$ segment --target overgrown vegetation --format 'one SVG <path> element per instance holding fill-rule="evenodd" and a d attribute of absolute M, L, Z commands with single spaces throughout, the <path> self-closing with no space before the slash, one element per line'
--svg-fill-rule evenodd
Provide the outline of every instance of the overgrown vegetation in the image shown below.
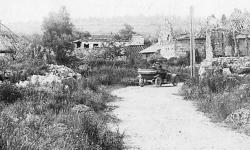
<path fill-rule="evenodd" d="M 210 74 L 202 79 L 192 78 L 186 81 L 183 86 L 181 91 L 185 99 L 194 100 L 197 104 L 199 110 L 205 113 L 209 114 L 214 121 L 222 122 L 226 119 L 228 115 L 241 108 L 249 108 L 250 104 L 250 97 L 249 93 L 250 87 L 249 77 L 243 77 L 236 75 L 224 76 L 220 74 Z"/>
<path fill-rule="evenodd" d="M 71 88 L 67 90 L 54 89 L 53 92 L 37 91 L 31 87 L 23 88 L 19 88 L 14 85 L 5 83 L 1 85 L 0 98 L 1 107 L 0 126 L 0 141 L 1 149 L 5 150 L 34 149 L 102 149 L 106 150 L 115 149 L 123 149 L 123 135 L 118 132 L 113 132 L 109 130 L 106 123 L 109 118 L 103 112 L 107 107 L 107 103 L 113 100 L 114 98 L 103 90 L 92 80 L 82 80 L 74 83 L 68 83 L 68 85 L 76 88 Z M 79 106 L 85 106 L 82 108 Z"/>
<path fill-rule="evenodd" d="M 87 75 L 80 80 L 71 79 L 62 81 L 63 85 L 68 86 L 67 90 L 55 87 L 51 90 L 42 90 L 34 89 L 31 85 L 26 88 L 19 88 L 14 84 L 22 79 L 25 80 L 30 76 L 35 75 L 44 75 L 48 71 L 48 67 L 46 63 L 40 59 L 32 59 L 32 61 L 27 60 L 20 63 L 11 64 L 8 68 L 14 71 L 12 75 L 9 79 L 10 83 L 6 82 L 2 83 L 0 89 L 0 101 L 1 105 L 0 110 L 0 141 L 1 149 L 5 150 L 14 149 L 90 149 L 116 149 L 124 149 L 123 140 L 123 134 L 118 131 L 114 132 L 109 129 L 107 125 L 112 119 L 107 112 L 110 108 L 106 104 L 115 99 L 101 86 L 122 85 L 130 85 L 135 83 L 134 80 L 137 74 L 136 70 L 127 65 L 124 61 L 115 61 L 96 60 L 88 61 L 87 64 L 91 69 L 87 71 L 83 70 Z M 76 66 L 73 70 L 81 72 L 81 70 Z M 80 113 L 73 109 L 80 107 Z M 77 62 L 78 66 L 82 63 L 84 64 L 87 62 Z M 23 70 L 22 73 L 16 71 Z"/>
<path fill-rule="evenodd" d="M 57 63 L 62 64 L 67 64 L 69 55 L 73 50 L 74 48 L 73 44 L 71 42 L 73 39 L 73 28 L 74 26 L 71 21 L 70 16 L 65 7 L 62 7 L 59 11 L 58 13 L 52 12 L 48 17 L 44 19 L 43 24 L 43 32 L 44 30 L 43 39 L 43 45 L 50 50 L 54 52 L 56 59 Z"/>
<path fill-rule="evenodd" d="M 112 131 L 107 125 L 114 120 L 109 113 L 110 107 L 106 104 L 114 100 L 114 99 L 103 86 L 120 85 L 128 85 L 131 80 L 135 78 L 137 74 L 131 66 L 128 66 L 126 62 L 116 60 L 116 53 L 121 49 L 115 49 L 109 53 L 105 53 L 107 57 L 113 58 L 108 61 L 103 57 L 95 59 L 101 55 L 95 56 L 90 56 L 83 60 L 70 56 L 72 49 L 72 40 L 76 34 L 81 34 L 80 36 L 86 36 L 81 33 L 74 33 L 73 29 L 73 25 L 65 8 L 63 8 L 57 13 L 51 13 L 48 18 L 45 18 L 43 26 L 44 32 L 43 38 L 38 37 L 33 42 L 36 49 L 39 45 L 43 43 L 44 49 L 40 47 L 36 50 L 30 51 L 29 56 L 19 61 L 11 62 L 2 65 L 3 70 L 10 70 L 9 76 L 3 76 L 4 83 L 0 83 L 0 150 L 40 149 L 95 150 L 117 150 L 124 149 L 123 138 L 124 135 L 118 131 Z M 33 75 L 47 75 L 49 63 L 56 64 L 63 64 L 71 68 L 76 72 L 82 73 L 83 79 L 77 79 L 71 78 L 62 80 L 63 88 L 58 85 L 48 86 L 48 90 L 36 88 L 32 84 L 22 88 L 16 86 L 17 82 L 26 80 Z M 79 65 L 86 65 L 91 69 L 83 70 L 79 69 Z"/>

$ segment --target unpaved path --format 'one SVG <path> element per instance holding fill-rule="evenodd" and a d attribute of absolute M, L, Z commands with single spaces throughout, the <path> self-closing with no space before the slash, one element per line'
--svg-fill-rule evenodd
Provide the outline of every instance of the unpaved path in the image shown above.
<path fill-rule="evenodd" d="M 245 135 L 237 133 L 219 125 L 210 122 L 208 118 L 201 113 L 197 111 L 192 102 L 183 100 L 183 97 L 177 95 L 180 85 L 177 87 L 162 87 L 158 88 L 153 86 L 137 87 L 129 87 L 116 90 L 111 93 L 121 98 L 122 99 L 112 104 L 120 107 L 114 110 L 115 115 L 121 120 L 119 127 L 120 131 L 125 131 L 126 139 L 125 137 L 125 142 L 129 149 L 152 150 L 250 150 L 250 138 Z"/>

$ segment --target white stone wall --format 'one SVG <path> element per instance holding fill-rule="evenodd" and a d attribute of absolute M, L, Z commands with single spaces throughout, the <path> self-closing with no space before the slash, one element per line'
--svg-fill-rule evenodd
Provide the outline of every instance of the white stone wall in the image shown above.
<path fill-rule="evenodd" d="M 161 50 L 160 53 L 163 57 L 168 59 L 169 58 L 173 57 L 177 57 L 176 54 L 175 48 L 175 44 L 173 43 L 169 43 L 168 45 L 164 45 Z"/>

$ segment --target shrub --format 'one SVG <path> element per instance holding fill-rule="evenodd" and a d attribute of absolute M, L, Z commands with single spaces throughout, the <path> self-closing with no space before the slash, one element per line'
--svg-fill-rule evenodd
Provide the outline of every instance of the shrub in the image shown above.
<path fill-rule="evenodd" d="M 167 63 L 169 64 L 167 65 L 174 66 L 178 66 L 179 65 L 178 62 L 179 62 L 177 57 L 170 57 L 172 58 L 168 59 Z"/>
<path fill-rule="evenodd" d="M 7 88 L 1 88 L 1 90 L 8 89 L 6 93 L 12 93 L 9 95 L 15 95 L 18 99 L 11 101 L 12 103 L 0 109 L 0 149 L 11 149 L 15 150 L 22 149 L 107 149 L 123 149 L 123 134 L 116 132 L 110 131 L 107 126 L 107 115 L 104 111 L 107 107 L 107 102 L 112 101 L 113 97 L 103 90 L 98 88 L 98 84 L 96 81 L 83 79 L 77 82 L 68 82 L 70 86 L 76 84 L 74 88 L 76 89 L 70 92 L 60 91 L 54 92 L 38 91 L 32 88 L 20 89 L 12 85 L 7 84 L 1 86 L 7 86 Z M 79 104 L 83 104 L 87 106 L 92 110 L 88 113 L 80 113 L 72 112 L 72 107 Z M 9 96 L 8 94 L 0 94 L 4 99 Z M 21 96 L 18 94 L 12 94 L 20 90 Z M 12 98 L 7 98 L 8 101 L 13 100 Z"/>
<path fill-rule="evenodd" d="M 97 68 L 106 67 L 104 66 L 109 67 L 119 67 L 123 68 L 124 67 L 128 67 L 128 66 L 127 62 L 123 61 L 112 60 L 98 59 L 94 59 L 96 60 L 91 60 L 83 62 L 82 63 L 82 64 L 86 64 L 90 67 L 92 68 L 97 67 Z"/>
<path fill-rule="evenodd" d="M 189 79 L 190 77 L 190 68 L 186 67 L 179 66 L 181 67 L 173 66 L 166 66 L 168 67 L 164 67 L 173 73 L 178 74 L 179 76 L 180 81 L 183 82 Z"/>
<path fill-rule="evenodd" d="M 233 76 L 212 75 L 206 77 L 201 80 L 197 78 L 192 78 L 186 81 L 183 86 L 181 91 L 182 91 L 183 96 L 187 99 L 195 100 L 197 103 L 198 108 L 203 112 L 211 114 L 212 118 L 217 121 L 223 121 L 230 114 L 236 110 L 242 107 L 247 103 L 248 103 L 247 97 L 249 97 L 249 93 L 248 95 L 249 90 L 248 86 L 247 86 L 242 89 L 241 86 L 244 82 L 243 78 L 235 75 Z"/>
<path fill-rule="evenodd" d="M 94 80 L 98 82 L 97 83 L 104 85 L 109 85 L 122 84 L 122 80 L 125 78 L 130 78 L 128 77 L 135 78 L 136 78 L 137 74 L 137 71 L 134 69 L 125 68 L 115 67 L 102 67 L 92 71 L 92 76 L 93 74 L 92 79 L 95 78 Z"/>
<path fill-rule="evenodd" d="M 14 85 L 13 84 L 3 83 L 5 84 L 1 84 L 0 87 L 0 101 L 6 102 L 8 103 L 12 103 L 23 97 L 22 92 L 22 90 Z"/>
<path fill-rule="evenodd" d="M 145 59 L 140 60 L 138 61 L 137 68 L 145 68 L 145 69 L 150 67 L 152 65 Z"/>

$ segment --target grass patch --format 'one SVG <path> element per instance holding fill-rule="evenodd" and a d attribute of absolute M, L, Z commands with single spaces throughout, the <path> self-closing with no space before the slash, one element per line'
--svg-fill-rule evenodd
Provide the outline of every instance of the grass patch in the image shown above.
<path fill-rule="evenodd" d="M 129 83 L 125 81 L 130 81 L 131 84 L 128 85 L 133 85 L 134 81 L 135 82 L 137 81 L 135 80 L 138 75 L 137 71 L 136 69 L 116 67 L 102 66 L 103 67 L 93 69 L 93 70 L 91 73 L 91 79 L 102 85 L 110 86 L 111 85 L 125 85 L 125 86 Z"/>
<path fill-rule="evenodd" d="M 186 81 L 182 87 L 181 92 L 185 99 L 192 100 L 196 102 L 199 110 L 212 116 L 212 119 L 219 122 L 224 121 L 228 115 L 238 109 L 246 106 L 250 104 L 249 101 L 249 96 L 248 92 L 250 92 L 247 88 L 242 88 L 243 83 L 248 87 L 250 87 L 250 83 L 245 81 L 248 81 L 242 77 L 236 76 L 229 76 L 215 75 L 213 76 L 208 76 L 200 80 L 197 78 L 192 78 Z"/>
<path fill-rule="evenodd" d="M 123 144 L 123 134 L 116 132 L 110 131 L 107 126 L 107 117 L 104 111 L 108 107 L 107 103 L 113 100 L 112 96 L 98 86 L 97 83 L 91 80 L 80 80 L 76 83 L 72 82 L 67 82 L 68 85 L 76 87 L 63 91 L 59 90 L 55 92 L 38 91 L 29 87 L 21 89 L 13 85 L 7 84 L 1 85 L 4 87 L 8 87 L 2 92 L 0 92 L 1 101 L 5 106 L 0 109 L 1 113 L 0 118 L 0 149 L 6 150 L 35 149 L 84 149 L 95 150 L 99 149 L 108 150 L 113 149 L 115 150 L 124 149 Z M 78 112 L 73 111 L 73 107 L 84 105 L 87 109 L 86 111 Z M 12 95 L 17 99 L 12 99 Z"/>

